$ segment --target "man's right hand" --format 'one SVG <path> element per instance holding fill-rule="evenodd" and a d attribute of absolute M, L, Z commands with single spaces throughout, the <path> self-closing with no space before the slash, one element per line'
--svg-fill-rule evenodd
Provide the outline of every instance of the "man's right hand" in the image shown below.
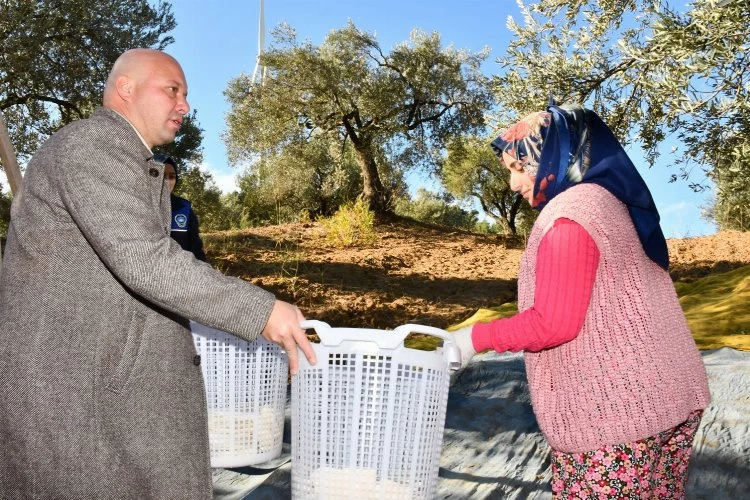
<path fill-rule="evenodd" d="M 291 374 L 296 375 L 299 367 L 297 346 L 302 350 L 310 364 L 316 364 L 316 358 L 313 348 L 300 324 L 305 319 L 300 310 L 295 306 L 286 302 L 276 300 L 270 316 L 262 332 L 264 338 L 281 346 L 287 353 L 289 359 Z"/>

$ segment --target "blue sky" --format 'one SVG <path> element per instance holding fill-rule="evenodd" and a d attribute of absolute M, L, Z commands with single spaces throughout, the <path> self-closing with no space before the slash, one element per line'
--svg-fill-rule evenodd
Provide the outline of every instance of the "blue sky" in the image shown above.
<path fill-rule="evenodd" d="M 360 28 L 376 34 L 383 49 L 388 50 L 395 44 L 408 39 L 410 31 L 415 28 L 428 32 L 440 32 L 444 45 L 478 51 L 488 46 L 492 51 L 483 69 L 488 75 L 500 70 L 494 59 L 503 54 L 510 38 L 506 25 L 507 16 L 512 15 L 520 22 L 517 4 L 510 0 L 465 0 L 448 2 L 443 0 L 382 0 L 361 2 L 349 0 L 265 0 L 266 45 L 270 43 L 270 30 L 284 21 L 297 30 L 299 39 L 320 43 L 331 30 L 343 27 L 350 19 Z M 212 173 L 217 184 L 224 191 L 234 190 L 234 178 L 240 170 L 229 167 L 221 135 L 228 106 L 223 94 L 229 80 L 243 73 L 252 74 L 258 50 L 258 32 L 259 0 L 171 0 L 178 27 L 172 33 L 176 41 L 166 49 L 181 62 L 189 84 L 189 102 L 198 112 L 198 119 L 204 131 L 204 168 Z M 700 220 L 700 207 L 710 199 L 710 193 L 694 194 L 685 183 L 668 184 L 669 175 L 677 171 L 662 164 L 648 170 L 637 152 L 631 152 L 631 156 L 649 185 L 662 218 L 662 227 L 667 237 L 698 236 L 715 232 L 715 226 Z"/>

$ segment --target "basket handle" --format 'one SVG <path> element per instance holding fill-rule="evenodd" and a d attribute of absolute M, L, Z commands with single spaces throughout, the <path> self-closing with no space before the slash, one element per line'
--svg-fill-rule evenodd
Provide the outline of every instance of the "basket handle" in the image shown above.
<path fill-rule="evenodd" d="M 391 349 L 395 349 L 402 345 L 405 338 L 409 332 L 397 331 L 372 330 L 355 328 L 333 328 L 325 322 L 314 320 L 305 320 L 300 323 L 301 329 L 314 329 L 317 335 L 320 337 L 321 343 L 327 346 L 339 346 L 343 341 L 350 340 L 359 340 L 372 342 L 377 344 L 379 348 Z"/>
<path fill-rule="evenodd" d="M 405 324 L 395 328 L 394 332 L 404 333 L 404 338 L 410 333 L 418 333 L 430 335 L 438 337 L 453 344 L 453 338 L 451 334 L 444 330 L 438 328 L 416 324 Z"/>
<path fill-rule="evenodd" d="M 459 348 L 454 342 L 452 334 L 444 330 L 423 325 L 413 324 L 406 324 L 398 327 L 394 330 L 404 332 L 404 338 L 410 333 L 420 333 L 435 336 L 444 340 L 443 349 L 448 361 L 448 367 L 450 371 L 455 371 L 461 368 L 461 354 Z"/>
<path fill-rule="evenodd" d="M 319 336 L 321 331 L 326 331 L 331 329 L 330 325 L 322 321 L 316 320 L 305 320 L 300 322 L 300 326 L 303 330 L 314 329 Z"/>
<path fill-rule="evenodd" d="M 420 333 L 439 337 L 444 341 L 443 350 L 447 357 L 448 367 L 453 372 L 461 367 L 461 357 L 459 349 L 454 343 L 452 335 L 447 331 L 433 327 L 414 324 L 404 324 L 389 332 L 385 331 L 378 331 L 376 336 L 369 330 L 362 330 L 359 334 L 367 340 L 375 342 L 380 348 L 395 349 L 403 345 L 404 339 L 411 333 Z M 301 329 L 314 329 L 320 338 L 322 343 L 329 346 L 336 346 L 346 340 L 357 340 L 351 337 L 359 329 L 350 329 L 344 328 L 336 329 L 324 322 L 316 320 L 305 320 L 300 323 Z"/>

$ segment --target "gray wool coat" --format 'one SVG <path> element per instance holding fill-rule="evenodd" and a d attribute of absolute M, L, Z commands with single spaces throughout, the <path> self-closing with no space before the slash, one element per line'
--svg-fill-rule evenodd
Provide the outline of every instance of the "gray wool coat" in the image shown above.
<path fill-rule="evenodd" d="M 0 499 L 206 499 L 212 497 L 204 387 L 194 344 L 185 317 L 251 340 L 260 333 L 274 305 L 273 295 L 240 279 L 224 276 L 182 249 L 170 237 L 170 199 L 162 168 L 129 124 L 118 114 L 102 107 L 89 119 L 70 123 L 47 141 L 28 165 L 21 195 L 14 200 L 0 286 Z"/>

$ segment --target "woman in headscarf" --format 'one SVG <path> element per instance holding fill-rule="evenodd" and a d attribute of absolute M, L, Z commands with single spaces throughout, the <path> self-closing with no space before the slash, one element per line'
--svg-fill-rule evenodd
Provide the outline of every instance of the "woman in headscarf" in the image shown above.
<path fill-rule="evenodd" d="M 455 334 L 464 367 L 476 352 L 491 349 L 524 353 L 532 405 L 542 431 L 552 449 L 552 488 L 555 498 L 683 498 L 693 438 L 710 398 L 705 368 L 682 311 L 668 272 L 668 253 L 655 204 L 642 178 L 611 131 L 594 112 L 578 106 L 550 106 L 547 111 L 531 114 L 508 129 L 491 143 L 502 164 L 510 170 L 510 186 L 541 212 L 532 229 L 521 264 L 518 281 L 518 315 L 458 330 Z"/>

